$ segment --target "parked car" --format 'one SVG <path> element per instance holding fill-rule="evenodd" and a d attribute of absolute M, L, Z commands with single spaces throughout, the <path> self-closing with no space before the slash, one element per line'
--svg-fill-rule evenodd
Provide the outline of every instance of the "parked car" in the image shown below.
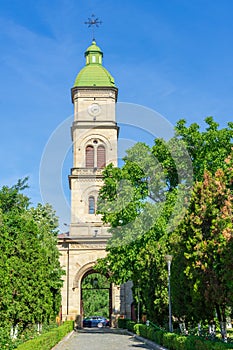
<path fill-rule="evenodd" d="M 100 327 L 98 328 L 109 326 L 109 319 L 108 321 L 105 317 L 99 316 L 92 316 L 84 318 L 83 323 L 83 327 Z"/>

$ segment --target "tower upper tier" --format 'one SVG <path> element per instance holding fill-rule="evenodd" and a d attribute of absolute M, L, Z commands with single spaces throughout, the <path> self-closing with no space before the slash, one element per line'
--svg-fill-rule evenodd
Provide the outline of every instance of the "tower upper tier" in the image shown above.
<path fill-rule="evenodd" d="M 103 51 L 97 46 L 95 41 L 93 39 L 91 46 L 88 47 L 85 53 L 86 61 L 85 67 L 81 69 L 77 76 L 75 80 L 74 87 L 91 87 L 89 86 L 97 87 L 101 86 L 102 87 L 116 87 L 115 84 L 114 79 L 107 69 L 102 66 Z"/>

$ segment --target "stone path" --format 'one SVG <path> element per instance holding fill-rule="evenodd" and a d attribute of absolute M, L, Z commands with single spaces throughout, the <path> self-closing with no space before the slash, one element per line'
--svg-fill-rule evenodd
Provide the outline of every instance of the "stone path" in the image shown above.
<path fill-rule="evenodd" d="M 73 333 L 67 340 L 63 341 L 53 348 L 53 350 L 130 350 L 134 350 L 157 349 L 151 345 L 147 345 L 143 342 L 138 340 L 133 336 L 122 333 L 116 332 L 115 330 L 107 329 L 95 329 L 84 329 Z"/>

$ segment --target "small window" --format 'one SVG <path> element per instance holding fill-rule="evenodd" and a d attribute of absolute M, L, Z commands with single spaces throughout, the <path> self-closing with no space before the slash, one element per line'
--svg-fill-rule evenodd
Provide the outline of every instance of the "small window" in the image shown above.
<path fill-rule="evenodd" d="M 106 156 L 105 147 L 103 145 L 99 145 L 101 146 L 98 146 L 97 151 L 97 166 L 98 168 L 102 168 L 106 166 Z"/>
<path fill-rule="evenodd" d="M 93 168 L 94 166 L 94 147 L 92 146 L 87 146 L 86 149 L 86 167 L 89 168 Z"/>
<path fill-rule="evenodd" d="M 88 210 L 89 214 L 95 214 L 95 198 L 92 196 L 90 196 L 88 202 L 89 208 Z"/>
<path fill-rule="evenodd" d="M 96 61 L 96 57 L 94 56 L 92 56 L 92 63 L 95 63 Z"/>

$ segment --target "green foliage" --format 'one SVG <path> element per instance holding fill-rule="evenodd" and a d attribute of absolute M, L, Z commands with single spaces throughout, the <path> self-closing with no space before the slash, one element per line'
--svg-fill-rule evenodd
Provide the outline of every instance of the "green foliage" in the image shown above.
<path fill-rule="evenodd" d="M 212 117 L 207 117 L 205 121 L 207 125 L 205 131 L 200 131 L 200 127 L 198 124 L 194 123 L 187 127 L 185 120 L 179 120 L 176 126 L 176 131 L 177 137 L 181 137 L 185 143 L 188 151 L 191 157 L 194 174 L 194 181 L 202 181 L 203 175 L 206 170 L 214 174 L 218 169 L 223 167 L 225 159 L 227 158 L 231 151 L 232 146 L 233 130 L 233 123 L 229 122 L 226 128 L 219 129 L 219 124 L 214 121 Z"/>
<path fill-rule="evenodd" d="M 163 330 L 159 330 L 161 331 L 157 331 L 154 333 L 153 340 L 157 343 L 161 345 L 163 344 L 163 337 L 166 332 Z"/>
<path fill-rule="evenodd" d="M 141 336 L 145 338 L 149 338 L 149 330 L 152 329 L 142 324 L 135 324 L 134 327 L 134 331 L 136 334 Z"/>
<path fill-rule="evenodd" d="M 128 330 L 133 332 L 134 330 L 135 322 L 130 320 L 128 320 L 127 323 L 127 328 Z"/>
<path fill-rule="evenodd" d="M 168 332 L 164 333 L 163 338 L 163 345 L 169 349 L 174 350 L 176 349 L 175 346 L 176 343 L 175 340 L 177 336 L 176 334 L 172 333 L 166 333 Z M 184 348 L 180 346 L 182 344 L 181 341 L 179 341 L 178 342 L 179 344 L 179 350 L 183 350 Z M 180 340 L 183 338 L 181 337 L 179 337 Z"/>
<path fill-rule="evenodd" d="M 5 325 L 5 327 L 0 327 L 0 349 L 3 350 L 11 350 L 16 348 L 17 344 L 17 342 L 13 341 L 10 337 L 10 330 L 9 325 Z"/>
<path fill-rule="evenodd" d="M 48 205 L 43 206 L 40 204 L 35 208 L 29 208 L 29 198 L 19 192 L 27 187 L 26 180 L 21 180 L 14 186 L 10 188 L 5 186 L 0 190 L 0 249 L 2 253 L 0 264 L 0 325 L 9 336 L 9 330 L 12 326 L 14 331 L 17 329 L 19 334 L 26 328 L 32 324 L 47 322 L 55 318 L 59 310 L 61 299 L 60 291 L 62 284 L 61 277 L 63 273 L 60 266 L 59 259 L 59 253 L 57 247 L 57 219 L 52 208 Z"/>
<path fill-rule="evenodd" d="M 163 330 L 158 330 L 158 327 L 156 328 L 149 326 L 149 327 L 143 324 L 135 324 L 134 322 L 133 330 L 136 334 L 145 338 L 153 341 L 158 344 L 163 346 L 170 350 L 228 350 L 233 349 L 233 344 L 229 344 L 218 341 L 219 342 L 206 340 L 202 338 L 195 336 L 182 336 L 178 334 L 172 333 L 167 332 Z M 132 331 L 132 321 L 125 319 L 118 319 L 118 327 L 127 329 Z"/>
<path fill-rule="evenodd" d="M 231 192 L 227 185 L 227 174 L 222 170 L 218 170 L 213 177 L 209 172 L 205 172 L 203 182 L 197 182 L 194 187 L 189 209 L 185 218 L 174 234 L 180 236 L 176 241 L 175 248 L 178 253 L 173 264 L 180 268 L 173 272 L 173 294 L 175 298 L 180 294 L 178 287 L 175 281 L 178 277 L 180 282 L 180 270 L 183 270 L 182 280 L 188 288 L 179 298 L 183 298 L 185 302 L 187 316 L 187 310 L 197 320 L 213 320 L 216 310 L 219 322 L 226 322 L 226 306 L 233 304 L 232 292 L 233 284 L 232 279 L 229 274 L 233 265 L 232 251 L 233 247 L 233 219 L 232 208 L 233 200 Z M 185 312 L 185 309 L 177 308 L 176 300 L 174 303 L 176 312 Z"/>
<path fill-rule="evenodd" d="M 123 319 L 119 318 L 118 321 L 118 328 L 128 329 L 130 331 L 134 331 L 134 328 L 136 324 L 135 322 L 129 319 Z"/>
<path fill-rule="evenodd" d="M 171 287 L 172 293 L 173 314 L 180 320 L 185 321 L 196 322 L 203 318 L 212 319 L 217 298 L 221 320 L 225 318 L 223 305 L 232 305 L 232 297 L 229 293 L 232 288 L 232 258 L 230 254 L 232 250 L 232 225 L 230 192 L 233 188 L 231 159 L 228 158 L 232 147 L 233 123 L 229 123 L 226 128 L 220 129 L 218 124 L 209 116 L 206 120 L 206 128 L 203 132 L 196 123 L 187 126 L 185 120 L 179 120 L 175 128 L 175 136 L 170 140 L 156 139 L 153 148 L 139 142 L 128 151 L 121 169 L 109 165 L 104 171 L 104 185 L 101 189 L 98 204 L 98 209 L 103 218 L 104 223 L 110 224 L 112 236 L 107 247 L 108 254 L 106 258 L 98 262 L 98 270 L 111 276 L 111 281 L 119 284 L 129 280 L 133 280 L 135 305 L 140 300 L 140 311 L 146 313 L 148 317 L 161 325 L 167 322 L 167 267 L 163 257 L 168 252 L 173 254 Z M 215 179 L 217 170 L 221 169 L 224 179 L 220 175 Z M 210 186 L 204 189 L 203 184 L 206 180 Z M 192 194 L 191 206 L 186 213 L 191 195 Z M 218 180 L 222 190 L 218 192 Z M 194 183 L 194 194 L 190 192 Z M 209 179 L 203 178 L 209 174 Z"/>
<path fill-rule="evenodd" d="M 97 273 L 92 273 L 85 277 L 82 283 L 82 295 L 83 305 L 84 317 L 96 315 L 97 316 L 103 316 L 107 318 L 109 317 L 109 293 L 110 283 L 106 277 Z"/>
<path fill-rule="evenodd" d="M 118 318 L 118 328 L 127 329 L 127 322 L 132 320 L 129 319 L 123 318 Z"/>
<path fill-rule="evenodd" d="M 49 350 L 54 346 L 66 335 L 73 330 L 74 326 L 74 322 L 72 321 L 66 321 L 64 324 L 50 331 L 24 343 L 19 345 L 17 348 L 19 350 Z"/>

